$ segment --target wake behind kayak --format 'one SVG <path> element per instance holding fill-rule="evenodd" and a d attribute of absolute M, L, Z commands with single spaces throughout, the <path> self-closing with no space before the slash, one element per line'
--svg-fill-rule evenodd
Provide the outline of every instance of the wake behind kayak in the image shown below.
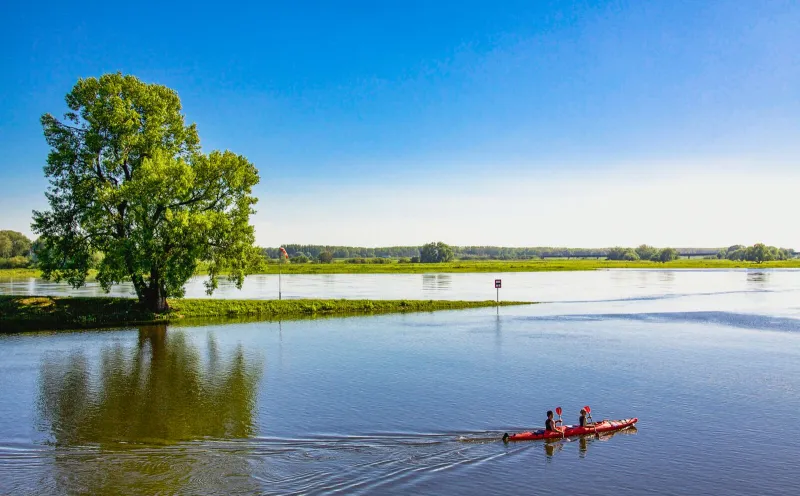
<path fill-rule="evenodd" d="M 543 429 L 512 434 L 504 433 L 502 442 L 517 441 L 560 439 L 570 437 L 576 437 L 595 434 L 619 431 L 633 426 L 638 422 L 638 418 L 630 418 L 619 420 L 604 420 L 593 425 L 585 427 L 569 425 L 563 427 L 563 431 L 546 431 Z"/>

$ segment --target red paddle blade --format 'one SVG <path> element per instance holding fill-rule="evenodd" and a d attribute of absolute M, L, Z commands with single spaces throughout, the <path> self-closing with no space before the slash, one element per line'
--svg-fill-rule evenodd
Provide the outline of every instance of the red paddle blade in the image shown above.
<path fill-rule="evenodd" d="M 584 405 L 584 409 L 587 413 L 591 413 L 591 409 L 587 404 L 585 407 Z"/>
<path fill-rule="evenodd" d="M 557 407 L 556 410 L 555 409 L 557 415 L 561 416 L 562 412 L 562 408 L 561 407 Z"/>

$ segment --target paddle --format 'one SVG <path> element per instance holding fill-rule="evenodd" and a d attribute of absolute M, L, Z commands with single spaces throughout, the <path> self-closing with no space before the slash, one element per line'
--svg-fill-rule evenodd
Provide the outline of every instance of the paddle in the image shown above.
<path fill-rule="evenodd" d="M 588 416 L 589 420 L 593 425 L 596 437 L 600 438 L 599 437 L 599 433 L 597 431 L 597 427 L 595 423 L 593 421 L 591 414 L 591 408 L 587 405 L 583 407 Z"/>
<path fill-rule="evenodd" d="M 559 418 L 559 422 L 561 423 L 562 430 L 561 428 L 562 439 L 566 438 L 565 437 L 565 430 L 563 425 L 562 414 L 562 409 L 559 405 L 559 407 L 557 407 L 555 411 Z"/>

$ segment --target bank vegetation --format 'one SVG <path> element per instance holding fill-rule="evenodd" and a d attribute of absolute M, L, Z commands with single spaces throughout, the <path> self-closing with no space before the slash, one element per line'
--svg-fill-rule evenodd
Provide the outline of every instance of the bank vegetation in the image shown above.
<path fill-rule="evenodd" d="M 174 299 L 169 302 L 170 311 L 165 313 L 152 312 L 132 298 L 19 296 L 0 295 L 0 333 L 41 330 L 103 328 L 154 323 L 169 323 L 194 319 L 251 317 L 256 320 L 288 320 L 318 316 L 351 316 L 467 309 L 496 306 L 495 301 L 386 300 L 329 300 L 319 299 L 271 300 L 187 299 Z M 530 302 L 501 302 L 499 306 L 530 304 Z"/>

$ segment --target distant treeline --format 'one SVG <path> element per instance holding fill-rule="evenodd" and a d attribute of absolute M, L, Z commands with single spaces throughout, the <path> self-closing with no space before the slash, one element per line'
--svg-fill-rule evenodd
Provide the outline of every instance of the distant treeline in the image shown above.
<path fill-rule="evenodd" d="M 641 245 L 635 248 L 620 247 L 602 248 L 531 247 L 474 246 L 451 246 L 439 242 L 418 246 L 397 246 L 372 248 L 347 246 L 290 244 L 282 245 L 293 261 L 302 263 L 311 261 L 330 262 L 334 259 L 344 259 L 353 264 L 376 263 L 385 263 L 392 259 L 397 259 L 404 263 L 439 262 L 454 260 L 525 260 L 547 258 L 606 258 L 610 260 L 649 260 L 666 262 L 682 256 L 700 256 L 738 261 L 756 261 L 784 260 L 794 258 L 799 255 L 794 249 L 780 248 L 759 243 L 752 246 L 734 245 L 727 248 L 657 248 L 647 245 Z M 19 268 L 35 266 L 37 243 L 17 231 L 1 230 L 0 235 L 0 268 Z M 269 259 L 279 259 L 279 248 L 261 248 L 263 256 Z M 93 253 L 90 266 L 95 267 L 104 255 L 100 253 Z"/>
<path fill-rule="evenodd" d="M 515 260 L 551 257 L 585 258 L 590 257 L 605 257 L 609 249 L 566 248 L 562 247 L 533 247 L 521 248 L 490 246 L 451 246 L 455 258 L 465 260 Z M 316 245 L 287 244 L 283 246 L 291 258 L 301 253 L 314 260 L 322 253 L 331 253 L 336 259 L 361 258 L 405 258 L 420 257 L 421 246 L 400 246 L 369 248 L 363 247 Z M 269 258 L 279 258 L 279 248 L 262 248 L 264 254 Z"/>
<path fill-rule="evenodd" d="M 333 255 L 333 258 L 341 259 L 354 258 L 395 258 L 419 256 L 420 250 L 420 246 L 400 246 L 373 248 L 342 246 L 318 245 L 285 244 L 281 246 L 286 250 L 290 257 L 302 254 L 311 259 L 317 259 L 321 253 L 329 253 Z M 262 248 L 262 253 L 269 258 L 279 258 L 279 247 L 274 248 Z"/>
<path fill-rule="evenodd" d="M 3 230 L 0 233 L 0 268 L 21 268 L 29 266 L 33 243 L 25 236 L 21 233 L 15 231 Z"/>
<path fill-rule="evenodd" d="M 737 261 L 752 261 L 759 262 L 777 260 L 787 260 L 795 257 L 798 253 L 791 249 L 780 248 L 759 243 L 749 247 L 742 245 L 736 245 L 720 250 L 716 257 L 720 259 L 727 259 Z"/>
<path fill-rule="evenodd" d="M 600 258 L 627 259 L 618 255 L 627 253 L 629 258 L 638 260 L 643 259 L 650 260 L 655 252 L 662 251 L 644 244 L 637 248 L 578 248 L 556 247 L 511 247 L 489 246 L 451 246 L 453 258 L 461 260 L 520 260 L 546 258 Z M 319 259 L 320 254 L 331 254 L 334 259 L 345 259 L 391 258 L 395 259 L 420 257 L 422 246 L 400 246 L 369 248 L 365 247 L 287 244 L 283 245 L 290 257 L 304 256 L 308 259 Z M 725 248 L 675 248 L 676 252 L 682 255 L 699 256 L 697 255 L 714 256 Z M 269 258 L 279 258 L 279 248 L 262 248 L 263 254 Z M 631 253 L 637 253 L 634 259 Z M 791 249 L 786 253 L 794 253 Z"/>

